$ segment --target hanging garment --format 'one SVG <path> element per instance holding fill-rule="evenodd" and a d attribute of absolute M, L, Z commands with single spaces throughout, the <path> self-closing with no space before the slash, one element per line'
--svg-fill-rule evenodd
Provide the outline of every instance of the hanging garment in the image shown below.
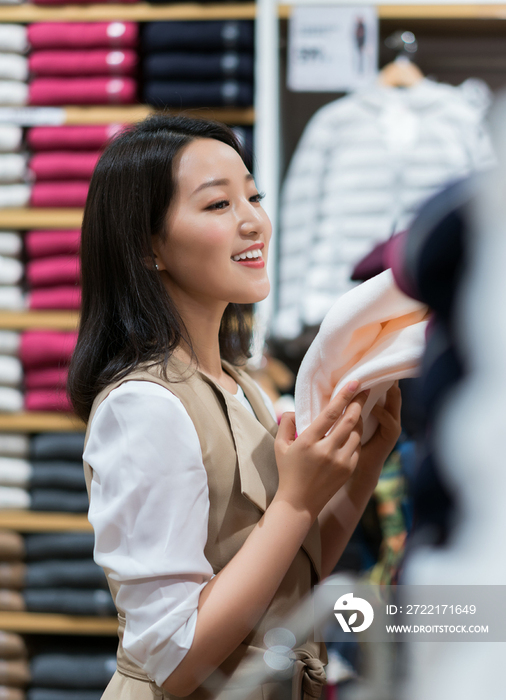
<path fill-rule="evenodd" d="M 297 433 L 301 434 L 347 383 L 353 380 L 359 381 L 361 390 L 372 389 L 362 411 L 364 423 L 363 443 L 373 436 L 378 421 L 369 415 L 375 404 L 384 400 L 387 391 L 397 379 L 417 375 L 425 344 L 427 306 L 408 297 L 397 289 L 391 271 L 387 270 L 339 298 L 326 316 L 316 337 L 303 360 L 298 373 L 295 388 L 295 406 Z"/>
<path fill-rule="evenodd" d="M 29 148 L 33 151 L 57 151 L 68 150 L 75 151 L 79 150 L 92 151 L 97 151 L 104 147 L 110 139 L 114 138 L 124 127 L 120 124 L 106 124 L 108 125 L 60 126 L 46 126 L 34 127 L 27 130 L 26 140 Z M 0 126 L 0 143 L 3 138 Z"/>
<path fill-rule="evenodd" d="M 424 79 L 412 88 L 405 90 L 375 86 L 331 103 L 319 110 L 307 126 L 290 165 L 283 190 L 280 217 L 279 301 L 272 327 L 273 336 L 281 338 L 296 338 L 306 326 L 317 326 L 338 297 L 353 286 L 349 278 L 354 265 L 377 243 L 408 226 L 422 203 L 447 183 L 473 171 L 491 166 L 494 160 L 484 118 L 489 101 L 488 93 L 476 81 L 457 87 L 437 83 Z"/>

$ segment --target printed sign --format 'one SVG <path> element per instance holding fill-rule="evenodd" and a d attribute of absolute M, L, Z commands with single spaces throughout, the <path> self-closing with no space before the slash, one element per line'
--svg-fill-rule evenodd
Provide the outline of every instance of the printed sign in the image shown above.
<path fill-rule="evenodd" d="M 353 91 L 372 82 L 378 71 L 378 18 L 376 8 L 371 6 L 337 7 L 305 7 L 294 7 L 289 26 L 288 65 L 288 88 L 294 91 L 323 92 L 344 92 Z"/>

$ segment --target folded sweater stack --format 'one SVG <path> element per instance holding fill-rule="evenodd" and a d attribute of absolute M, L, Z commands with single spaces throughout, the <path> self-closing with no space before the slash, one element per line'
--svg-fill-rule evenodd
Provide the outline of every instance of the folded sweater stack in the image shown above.
<path fill-rule="evenodd" d="M 143 90 L 143 102 L 158 107 L 186 108 L 206 106 L 213 107 L 245 107 L 253 105 L 253 50 L 254 46 L 253 21 L 183 21 L 147 23 L 143 29 L 141 40 L 143 56 L 142 68 L 144 81 Z"/>
<path fill-rule="evenodd" d="M 85 483 L 83 475 L 81 454 L 83 450 L 84 437 L 82 433 L 56 434 L 50 433 L 36 436 L 31 439 L 27 435 L 4 434 L 0 435 L 0 510 L 11 509 L 41 511 L 56 511 L 80 513 L 87 511 L 88 503 Z M 53 585 L 69 585 L 69 574 L 59 573 L 63 567 L 53 564 L 51 579 L 29 578 L 29 586 L 40 587 L 41 583 L 33 583 L 44 579 L 47 588 Z M 47 556 L 38 558 L 73 558 L 73 548 L 69 546 L 64 555 L 51 557 Z M 5 572 L 0 566 L 0 588 L 5 587 Z M 41 441 L 42 450 L 34 449 L 37 440 Z M 93 579 L 96 583 L 98 574 L 101 570 L 97 569 Z M 0 532 L 0 554 L 1 552 L 2 534 Z M 58 579 L 61 583 L 53 584 Z M 80 559 L 82 554 L 76 554 Z"/>
<path fill-rule="evenodd" d="M 77 333 L 39 330 L 30 330 L 20 333 L 8 330 L 0 330 L 0 412 L 37 411 L 61 411 L 70 412 L 72 409 L 65 390 L 69 362 L 77 339 Z"/>
<path fill-rule="evenodd" d="M 105 638 L 74 638 L 37 635 L 26 637 L 10 632 L 0 632 L 0 697 L 4 700 L 99 700 L 104 690 L 116 668 L 115 647 L 114 640 Z"/>

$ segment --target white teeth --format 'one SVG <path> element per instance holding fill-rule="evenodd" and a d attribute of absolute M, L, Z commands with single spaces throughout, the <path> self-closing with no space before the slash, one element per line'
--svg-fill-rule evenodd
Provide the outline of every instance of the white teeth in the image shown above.
<path fill-rule="evenodd" d="M 262 257 L 262 253 L 259 249 L 255 249 L 255 250 L 248 251 L 232 257 L 233 261 L 237 261 L 249 259 L 257 259 Z"/>

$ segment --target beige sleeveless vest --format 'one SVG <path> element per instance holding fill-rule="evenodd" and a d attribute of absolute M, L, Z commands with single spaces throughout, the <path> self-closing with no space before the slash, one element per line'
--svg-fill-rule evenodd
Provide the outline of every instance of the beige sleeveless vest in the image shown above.
<path fill-rule="evenodd" d="M 223 361 L 223 367 L 241 386 L 256 415 L 258 420 L 232 395 L 199 371 L 190 370 L 185 364 L 173 357 L 168 366 L 168 381 L 160 377 L 156 368 L 135 370 L 122 380 L 111 384 L 96 397 L 88 420 L 87 440 L 92 419 L 99 405 L 113 389 L 128 380 L 150 381 L 165 387 L 180 399 L 193 422 L 199 438 L 208 481 L 210 503 L 208 533 L 205 554 L 216 574 L 233 558 L 260 519 L 276 492 L 278 476 L 273 447 L 277 426 L 269 412 L 254 381 L 244 372 Z M 265 651 L 264 635 L 292 612 L 320 578 L 321 550 L 319 528 L 315 522 L 282 582 L 272 602 L 256 627 L 205 683 L 189 696 L 190 700 L 227 700 L 232 697 L 256 700 L 294 700 L 319 698 L 325 681 L 323 666 L 327 659 L 324 645 L 310 640 L 295 651 L 294 675 L 290 681 L 282 683 L 271 680 L 246 691 L 244 686 L 247 661 L 262 658 Z M 105 692 L 102 700 L 152 700 L 156 698 L 176 698 L 151 682 L 143 670 L 126 656 L 121 643 L 125 623 L 124 612 L 118 608 L 119 628 L 118 669 Z M 118 584 L 110 578 L 110 571 L 105 569 L 114 601 L 118 590 Z M 84 462 L 87 487 L 89 494 L 93 470 Z M 231 694 L 220 689 L 224 681 L 237 689 Z"/>

